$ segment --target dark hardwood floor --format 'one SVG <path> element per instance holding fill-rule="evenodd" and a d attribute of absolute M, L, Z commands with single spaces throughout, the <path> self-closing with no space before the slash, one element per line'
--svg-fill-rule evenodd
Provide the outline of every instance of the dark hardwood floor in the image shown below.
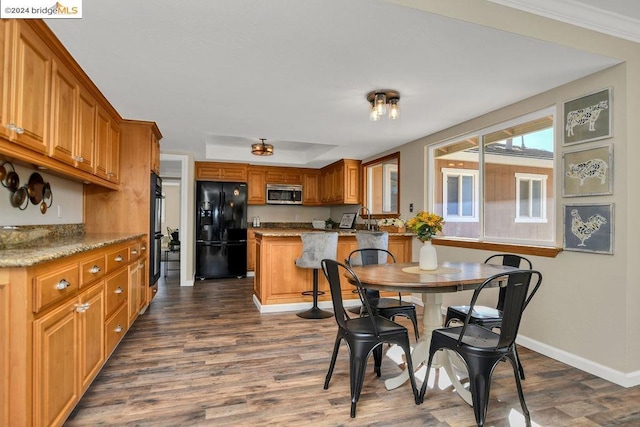
<path fill-rule="evenodd" d="M 312 425 L 335 426 L 475 426 L 473 410 L 449 389 L 428 391 L 423 405 L 415 406 L 408 383 L 393 391 L 385 390 L 383 380 L 398 373 L 400 368 L 384 357 L 381 378 L 375 377 L 371 359 L 354 420 L 349 417 L 350 401 L 347 348 L 342 345 L 330 387 L 324 391 L 323 386 L 337 327 L 334 319 L 304 320 L 291 313 L 259 314 L 252 302 L 252 278 L 197 282 L 193 288 L 179 286 L 176 272 L 160 282 L 158 294 L 147 312 L 140 316 L 66 422 L 67 426 L 125 425 L 146 426 L 258 426 L 271 425 L 294 426 Z M 527 375 L 523 388 L 534 426 L 640 426 L 640 387 L 626 389 L 520 347 L 519 353 Z M 494 372 L 486 425 L 498 426 L 523 425 L 513 374 L 509 363 L 501 363 Z"/>

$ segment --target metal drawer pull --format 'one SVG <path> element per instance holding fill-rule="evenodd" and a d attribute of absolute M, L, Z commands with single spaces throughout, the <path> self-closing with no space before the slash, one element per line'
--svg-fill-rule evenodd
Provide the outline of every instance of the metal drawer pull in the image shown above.
<path fill-rule="evenodd" d="M 123 289 L 122 287 L 118 287 L 115 291 L 116 294 L 120 294 L 123 293 Z"/>
<path fill-rule="evenodd" d="M 121 262 L 123 259 L 124 258 L 120 255 L 117 255 L 115 259 L 116 262 Z"/>
<path fill-rule="evenodd" d="M 56 289 L 59 290 L 63 290 L 67 288 L 71 285 L 70 282 L 66 281 L 65 279 L 61 279 L 56 286 Z"/>
<path fill-rule="evenodd" d="M 137 255 L 138 253 L 139 252 L 135 249 L 134 249 L 131 251 L 133 255 Z"/>
<path fill-rule="evenodd" d="M 123 328 L 122 329 L 121 325 L 118 325 L 115 329 L 114 331 L 117 333 L 118 333 L 122 332 Z"/>
<path fill-rule="evenodd" d="M 141 246 L 141 250 L 143 251 L 146 250 L 146 246 Z"/>
<path fill-rule="evenodd" d="M 76 305 L 76 311 L 79 313 L 83 313 L 87 311 L 90 307 L 90 304 L 88 303 L 84 303 L 86 304 Z"/>
<path fill-rule="evenodd" d="M 90 272 L 93 274 L 96 274 L 100 272 L 101 270 L 99 266 L 95 265 L 91 268 Z"/>

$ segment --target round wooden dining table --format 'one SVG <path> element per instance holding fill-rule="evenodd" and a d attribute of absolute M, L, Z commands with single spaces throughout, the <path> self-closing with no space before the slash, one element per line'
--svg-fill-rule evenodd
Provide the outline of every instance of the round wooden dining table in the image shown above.
<path fill-rule="evenodd" d="M 501 265 L 465 262 L 441 262 L 435 270 L 420 270 L 417 263 L 395 263 L 379 264 L 351 267 L 364 287 L 382 291 L 421 293 L 424 306 L 423 315 L 423 332 L 411 354 L 413 366 L 416 371 L 428 361 L 429 349 L 432 331 L 443 326 L 442 305 L 442 294 L 475 289 L 489 277 L 499 273 L 515 270 L 515 268 Z M 432 364 L 434 368 L 444 368 L 456 390 L 467 403 L 471 404 L 471 397 L 469 392 L 462 384 L 453 371 L 450 357 L 439 354 Z M 396 388 L 409 379 L 408 372 L 404 371 L 400 375 L 386 380 L 385 385 L 388 390 Z"/>

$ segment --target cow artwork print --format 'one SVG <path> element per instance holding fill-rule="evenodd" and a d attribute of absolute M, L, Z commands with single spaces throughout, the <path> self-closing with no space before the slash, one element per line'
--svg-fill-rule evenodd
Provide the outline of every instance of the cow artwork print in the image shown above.
<path fill-rule="evenodd" d="M 569 163 L 566 175 L 567 177 L 572 178 L 579 179 L 579 185 L 582 186 L 586 178 L 599 178 L 602 185 L 606 181 L 608 165 L 603 159 L 595 158 L 575 164 Z"/>
<path fill-rule="evenodd" d="M 589 131 L 595 131 L 595 124 L 600 115 L 600 112 L 608 108 L 608 100 L 603 100 L 589 107 L 567 112 L 567 120 L 566 127 L 567 137 L 574 135 L 574 127 L 583 125 L 588 123 L 588 127 Z"/>

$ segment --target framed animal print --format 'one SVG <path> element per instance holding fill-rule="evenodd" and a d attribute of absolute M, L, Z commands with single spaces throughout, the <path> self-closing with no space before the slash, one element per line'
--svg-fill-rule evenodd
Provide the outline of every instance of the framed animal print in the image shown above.
<path fill-rule="evenodd" d="M 563 153 L 563 197 L 569 197 L 603 195 L 609 195 L 613 194 L 613 149 L 611 144 L 583 150 L 579 150 Z"/>
<path fill-rule="evenodd" d="M 608 204 L 573 204 L 564 206 L 564 249 L 570 251 L 576 251 L 607 254 L 613 254 L 614 220 L 614 203 Z"/>
<path fill-rule="evenodd" d="M 611 128 L 612 120 L 612 89 L 608 88 L 563 102 L 563 144 L 566 145 L 588 142 L 612 137 L 612 132 Z"/>

